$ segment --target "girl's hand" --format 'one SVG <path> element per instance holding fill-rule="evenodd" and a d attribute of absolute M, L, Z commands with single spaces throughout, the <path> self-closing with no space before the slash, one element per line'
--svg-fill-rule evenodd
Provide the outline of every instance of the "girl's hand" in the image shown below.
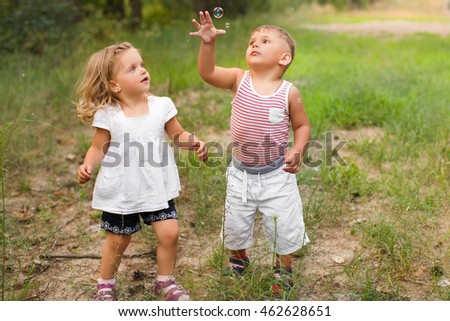
<path fill-rule="evenodd" d="M 286 172 L 290 173 L 295 174 L 300 170 L 301 161 L 302 157 L 301 158 L 301 153 L 292 149 L 290 149 L 286 152 L 285 157 L 285 159 L 286 167 L 282 169 Z"/>
<path fill-rule="evenodd" d="M 77 173 L 77 179 L 79 184 L 83 184 L 90 180 L 91 180 L 91 174 L 92 170 L 91 166 L 83 164 L 79 166 Z"/>
<path fill-rule="evenodd" d="M 208 158 L 208 150 L 206 147 L 205 143 L 202 141 L 197 141 L 193 143 L 193 148 L 196 152 L 200 161 L 206 161 Z"/>
<path fill-rule="evenodd" d="M 190 32 L 190 36 L 198 37 L 205 43 L 210 43 L 214 41 L 216 37 L 222 35 L 226 33 L 226 31 L 222 29 L 216 29 L 213 23 L 210 15 L 208 11 L 203 12 L 201 11 L 199 12 L 200 24 L 195 19 L 191 20 L 198 31 L 194 32 Z"/>

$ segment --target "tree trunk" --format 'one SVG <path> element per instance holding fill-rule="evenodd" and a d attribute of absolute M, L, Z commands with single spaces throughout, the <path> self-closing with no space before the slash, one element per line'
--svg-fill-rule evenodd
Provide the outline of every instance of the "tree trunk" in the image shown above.
<path fill-rule="evenodd" d="M 106 5 L 104 9 L 105 14 L 117 18 L 121 19 L 125 18 L 125 10 L 124 1 L 122 0 L 107 0 Z"/>
<path fill-rule="evenodd" d="M 83 1 L 81 0 L 72 0 L 73 5 L 75 9 L 75 14 L 73 22 L 75 23 L 80 22 L 83 18 Z"/>
<path fill-rule="evenodd" d="M 137 29 L 140 25 L 142 18 L 142 0 L 132 0 L 130 1 L 131 9 L 131 27 L 133 31 Z"/>
<path fill-rule="evenodd" d="M 194 10 L 197 12 L 201 11 L 210 10 L 209 6 L 208 8 L 209 1 L 207 0 L 194 0 Z"/>

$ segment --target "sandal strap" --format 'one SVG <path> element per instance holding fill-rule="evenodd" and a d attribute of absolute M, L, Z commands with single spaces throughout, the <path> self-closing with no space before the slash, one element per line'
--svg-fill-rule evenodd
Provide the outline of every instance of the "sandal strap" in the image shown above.
<path fill-rule="evenodd" d="M 179 286 L 175 285 L 169 288 L 164 296 L 164 299 L 167 301 L 179 301 L 182 296 L 188 296 L 188 292 L 182 287 L 178 285 Z"/>
<path fill-rule="evenodd" d="M 241 277 L 245 272 L 250 263 L 248 257 L 241 258 L 231 257 L 229 259 L 228 268 L 226 272 L 225 271 L 224 276 L 230 276 Z"/>
<path fill-rule="evenodd" d="M 177 285 L 174 280 L 168 280 L 170 281 L 162 282 L 157 282 L 155 286 L 155 293 L 162 296 L 165 301 L 184 301 L 189 300 L 189 292 L 182 287 L 181 285 Z"/>
<path fill-rule="evenodd" d="M 97 287 L 98 290 L 96 295 L 94 296 L 95 300 L 102 301 L 114 301 L 116 300 L 115 295 L 115 285 L 105 284 L 98 284 Z"/>

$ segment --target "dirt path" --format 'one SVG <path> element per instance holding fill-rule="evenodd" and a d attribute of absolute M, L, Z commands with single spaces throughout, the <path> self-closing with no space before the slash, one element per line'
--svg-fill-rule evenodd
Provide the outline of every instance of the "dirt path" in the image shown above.
<path fill-rule="evenodd" d="M 450 22 L 414 22 L 402 20 L 397 20 L 395 21 L 372 21 L 352 24 L 336 23 L 320 25 L 306 24 L 302 25 L 301 28 L 338 33 L 342 33 L 366 35 L 368 34 L 375 35 L 385 35 L 389 34 L 402 36 L 417 33 L 426 33 L 435 34 L 443 36 L 446 36 L 450 34 Z"/>

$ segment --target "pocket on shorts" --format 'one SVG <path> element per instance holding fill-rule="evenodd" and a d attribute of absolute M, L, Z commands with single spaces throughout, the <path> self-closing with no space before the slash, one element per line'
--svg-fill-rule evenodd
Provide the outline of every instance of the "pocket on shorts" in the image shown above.
<path fill-rule="evenodd" d="M 242 182 L 242 180 L 237 176 L 240 174 L 238 170 L 231 166 L 227 168 L 226 180 L 227 178 L 227 195 L 235 197 L 241 194 Z"/>
<path fill-rule="evenodd" d="M 283 109 L 279 108 L 269 108 L 269 122 L 273 124 L 278 124 L 282 122 L 285 116 L 285 113 Z"/>

